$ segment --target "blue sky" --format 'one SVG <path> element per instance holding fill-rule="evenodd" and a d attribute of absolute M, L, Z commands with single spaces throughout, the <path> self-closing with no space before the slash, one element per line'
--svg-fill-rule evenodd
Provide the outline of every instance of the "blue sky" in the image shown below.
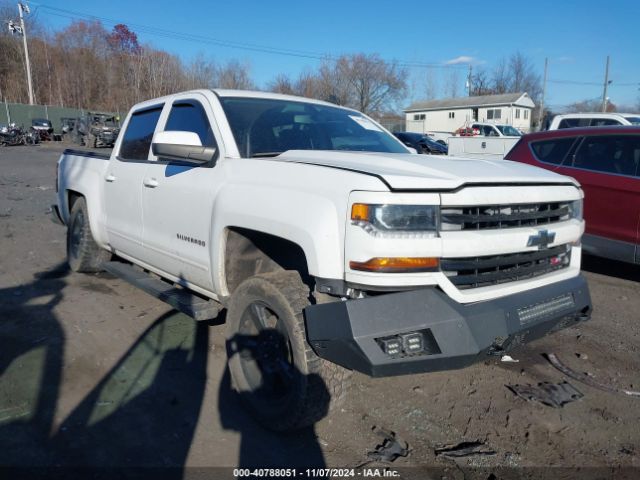
<path fill-rule="evenodd" d="M 546 104 L 558 107 L 576 101 L 601 97 L 606 55 L 611 56 L 609 97 L 613 103 L 636 105 L 640 96 L 640 42 L 638 38 L 638 22 L 640 18 L 640 0 L 579 1 L 565 0 L 524 2 L 434 1 L 329 0 L 213 1 L 100 1 L 43 0 L 31 3 L 38 20 L 56 30 L 72 21 L 38 5 L 53 7 L 114 20 L 122 23 L 156 28 L 271 49 L 298 51 L 302 56 L 283 55 L 195 42 L 155 35 L 133 26 L 141 41 L 177 54 L 188 60 L 199 53 L 218 61 L 236 58 L 251 65 L 252 78 L 262 87 L 279 73 L 286 73 L 295 78 L 301 71 L 318 66 L 320 61 L 303 55 L 336 55 L 356 52 L 377 53 L 386 59 L 409 63 L 445 65 L 459 59 L 490 70 L 501 57 L 519 51 L 530 57 L 542 73 L 545 57 L 550 58 Z M 424 93 L 425 67 L 410 67 L 411 98 L 420 98 Z M 441 90 L 451 70 L 437 67 L 432 70 Z M 466 70 L 458 69 L 459 91 L 463 93 Z M 103 21 L 108 29 L 114 24 Z"/>

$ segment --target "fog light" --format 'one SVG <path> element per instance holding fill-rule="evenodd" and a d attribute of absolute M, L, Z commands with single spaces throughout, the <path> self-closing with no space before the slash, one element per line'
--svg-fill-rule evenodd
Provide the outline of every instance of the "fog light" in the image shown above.
<path fill-rule="evenodd" d="M 377 338 L 375 340 L 385 354 L 394 357 L 401 357 L 419 355 L 417 356 L 426 355 L 440 354 L 441 351 L 430 329 L 423 330 L 399 334 L 387 337 Z"/>
<path fill-rule="evenodd" d="M 422 352 L 424 349 L 424 338 L 421 332 L 414 332 L 416 333 L 402 334 L 400 335 L 404 352 L 408 354 L 412 354 Z"/>
<path fill-rule="evenodd" d="M 388 338 L 382 338 L 377 340 L 384 353 L 391 356 L 400 355 L 398 354 L 402 353 L 400 340 L 396 337 L 392 337 Z"/>

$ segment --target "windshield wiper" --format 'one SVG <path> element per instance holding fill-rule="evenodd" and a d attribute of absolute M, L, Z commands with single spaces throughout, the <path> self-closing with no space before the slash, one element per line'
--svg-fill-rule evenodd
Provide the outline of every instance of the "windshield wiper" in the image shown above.
<path fill-rule="evenodd" d="M 251 158 L 268 157 L 274 157 L 279 155 L 283 153 L 284 152 L 259 152 L 261 153 L 256 153 L 251 156 Z"/>

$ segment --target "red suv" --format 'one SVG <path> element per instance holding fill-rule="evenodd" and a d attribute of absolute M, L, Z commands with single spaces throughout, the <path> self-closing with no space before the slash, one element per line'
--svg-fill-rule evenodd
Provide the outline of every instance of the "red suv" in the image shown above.
<path fill-rule="evenodd" d="M 584 212 L 586 223 L 586 232 L 583 238 L 583 245 L 585 252 L 600 256 L 632 263 L 640 263 L 640 127 L 626 126 L 622 127 L 605 127 L 575 128 L 541 132 L 525 135 L 511 150 L 504 159 L 530 164 L 573 177 L 579 181 L 585 193 Z"/>

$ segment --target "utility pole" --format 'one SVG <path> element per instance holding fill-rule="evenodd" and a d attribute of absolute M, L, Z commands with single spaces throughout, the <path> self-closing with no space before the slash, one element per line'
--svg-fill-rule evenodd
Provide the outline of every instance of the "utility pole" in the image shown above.
<path fill-rule="evenodd" d="M 21 32 L 23 39 L 27 77 L 28 86 L 29 100 L 30 105 L 34 105 L 34 99 L 31 72 L 29 55 L 28 51 L 27 38 L 24 19 L 23 13 L 29 14 L 30 12 L 29 6 L 20 2 L 18 4 Z"/>
<path fill-rule="evenodd" d="M 472 66 L 473 65 L 469 64 L 469 69 L 467 81 L 468 96 L 470 97 L 471 96 L 472 82 Z"/>
<path fill-rule="evenodd" d="M 542 125 L 544 114 L 545 103 L 546 91 L 547 82 L 548 62 L 548 58 L 545 58 L 544 69 L 543 84 L 543 88 L 538 118 L 538 129 L 540 130 L 542 129 Z"/>
<path fill-rule="evenodd" d="M 606 64 L 605 77 L 603 93 L 602 102 L 602 112 L 606 112 L 607 106 L 607 94 L 608 86 L 611 82 L 609 80 L 609 72 L 610 58 L 611 57 L 607 56 Z"/>

